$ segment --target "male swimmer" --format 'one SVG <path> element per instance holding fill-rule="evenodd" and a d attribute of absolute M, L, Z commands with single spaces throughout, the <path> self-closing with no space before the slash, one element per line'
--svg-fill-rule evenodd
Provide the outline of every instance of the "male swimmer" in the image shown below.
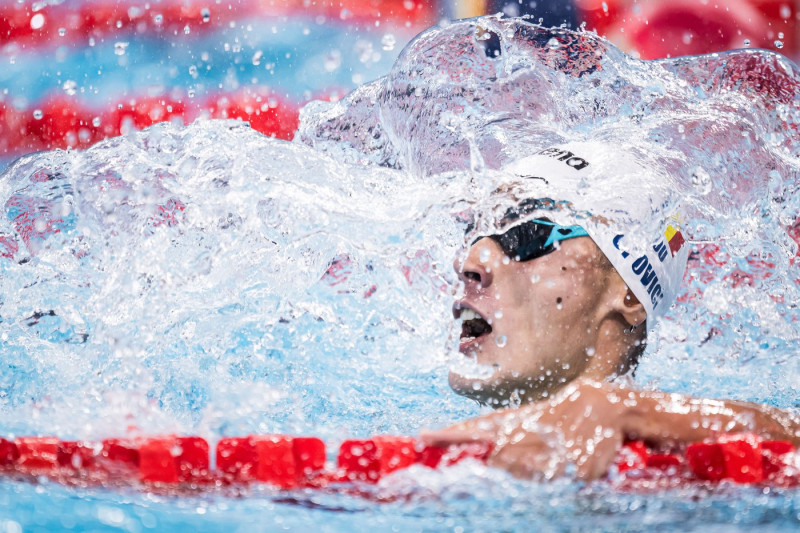
<path fill-rule="evenodd" d="M 767 439 L 788 440 L 800 447 L 800 424 L 795 416 L 772 407 L 741 402 L 695 399 L 675 394 L 634 390 L 611 380 L 634 369 L 646 344 L 647 328 L 667 310 L 677 294 L 689 255 L 675 215 L 651 223 L 641 222 L 675 206 L 660 183 L 656 166 L 645 167 L 631 153 L 591 141 L 550 148 L 510 165 L 504 172 L 534 195 L 502 219 L 500 233 L 477 238 L 456 268 L 464 285 L 464 295 L 454 306 L 455 317 L 461 321 L 460 352 L 494 371 L 487 377 L 451 370 L 450 383 L 454 391 L 501 410 L 440 431 L 422 433 L 428 444 L 445 445 L 481 440 L 495 446 L 489 463 L 521 477 L 556 477 L 573 465 L 578 478 L 593 479 L 606 474 L 624 440 L 639 438 L 658 448 L 670 448 L 732 432 L 754 432 Z M 603 178 L 607 196 L 585 184 Z M 571 219 L 562 224 L 555 223 L 567 206 Z M 576 223 L 576 213 L 595 213 Z"/>

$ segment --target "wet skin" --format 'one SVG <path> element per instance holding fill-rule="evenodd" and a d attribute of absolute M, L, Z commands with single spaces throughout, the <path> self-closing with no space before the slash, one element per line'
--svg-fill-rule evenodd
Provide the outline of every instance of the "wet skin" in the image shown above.
<path fill-rule="evenodd" d="M 450 372 L 450 386 L 458 393 L 495 406 L 534 401 L 548 396 L 576 378 L 604 379 L 624 369 L 629 339 L 621 339 L 621 332 L 630 329 L 631 324 L 644 322 L 645 315 L 641 305 L 631 306 L 627 287 L 589 237 L 564 240 L 556 251 L 529 261 L 515 261 L 507 258 L 497 242 L 485 237 L 473 244 L 462 264 L 456 263 L 455 267 L 464 285 L 464 297 L 454 305 L 455 318 L 473 316 L 468 310 L 476 312 L 491 324 L 491 328 L 463 328 L 460 351 L 480 364 L 494 367 L 491 378 L 477 379 Z M 483 333 L 473 339 L 470 334 Z"/>

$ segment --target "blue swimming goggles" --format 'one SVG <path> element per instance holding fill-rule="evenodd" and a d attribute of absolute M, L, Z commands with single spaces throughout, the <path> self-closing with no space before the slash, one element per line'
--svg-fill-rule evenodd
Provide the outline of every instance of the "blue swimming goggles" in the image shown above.
<path fill-rule="evenodd" d="M 559 225 L 547 219 L 540 218 L 530 220 L 509 229 L 500 234 L 486 236 L 499 244 L 504 253 L 509 257 L 517 261 L 529 261 L 550 253 L 556 250 L 556 243 L 569 239 L 589 235 L 584 228 L 577 225 L 565 226 Z M 513 213 L 505 218 L 506 222 L 519 218 L 519 213 Z M 471 223 L 467 229 L 468 234 L 473 227 Z M 478 237 L 473 243 L 482 237 Z"/>
<path fill-rule="evenodd" d="M 589 235 L 584 228 L 577 225 L 563 226 L 545 219 L 533 219 L 513 227 L 501 234 L 488 236 L 498 244 L 507 256 L 517 261 L 529 261 L 543 256 L 556 250 L 556 243 L 569 239 Z"/>

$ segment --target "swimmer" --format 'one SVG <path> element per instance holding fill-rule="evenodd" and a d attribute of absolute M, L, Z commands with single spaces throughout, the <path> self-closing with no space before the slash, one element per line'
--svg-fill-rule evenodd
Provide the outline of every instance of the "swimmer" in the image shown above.
<path fill-rule="evenodd" d="M 427 444 L 446 445 L 482 440 L 495 446 L 489 463 L 520 477 L 554 477 L 568 472 L 571 464 L 577 477 L 590 480 L 606 474 L 624 440 L 642 439 L 655 448 L 670 449 L 725 433 L 753 432 L 766 439 L 787 440 L 800 447 L 800 424 L 795 416 L 769 406 L 741 402 L 695 399 L 675 394 L 636 390 L 619 378 L 631 374 L 646 346 L 648 328 L 670 307 L 678 292 L 688 258 L 688 248 L 679 230 L 679 216 L 666 217 L 662 224 L 620 225 L 603 218 L 582 224 L 555 223 L 558 205 L 569 205 L 574 212 L 594 205 L 651 217 L 649 208 L 636 211 L 636 205 L 672 205 L 667 197 L 651 190 L 658 180 L 641 180 L 642 174 L 653 177 L 654 167 L 644 167 L 630 155 L 600 144 L 577 143 L 546 149 L 505 169 L 528 189 L 544 185 L 544 192 L 527 200 L 503 217 L 499 234 L 478 237 L 455 267 L 464 285 L 464 296 L 454 304 L 454 315 L 461 323 L 460 352 L 478 364 L 494 370 L 489 377 L 452 370 L 448 379 L 454 391 L 500 410 L 442 430 L 422 434 Z M 582 179 L 616 180 L 606 188 L 619 197 L 585 198 L 576 192 Z M 645 238 L 646 246 L 635 247 L 637 233 Z M 615 158 L 600 157 L 611 149 Z M 548 198 L 566 199 L 569 203 L 554 202 Z M 648 189 L 636 184 L 651 183 Z"/>

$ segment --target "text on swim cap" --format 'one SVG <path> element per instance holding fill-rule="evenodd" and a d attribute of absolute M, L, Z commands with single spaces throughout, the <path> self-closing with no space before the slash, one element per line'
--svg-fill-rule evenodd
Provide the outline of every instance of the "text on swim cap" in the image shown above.
<path fill-rule="evenodd" d="M 658 276 L 653 268 L 647 255 L 645 254 L 636 259 L 631 265 L 631 270 L 637 277 L 649 296 L 654 310 L 658 305 L 664 296 L 663 289 Z M 663 263 L 667 257 L 669 249 L 663 240 L 660 240 L 653 245 L 653 249 L 659 261 Z M 619 241 L 625 236 L 621 235 L 617 235 L 613 240 L 614 247 L 620 251 L 623 259 L 628 257 L 629 253 L 619 249 Z"/>
<path fill-rule="evenodd" d="M 563 162 L 568 166 L 577 170 L 581 170 L 589 166 L 589 162 L 582 158 L 575 155 L 573 152 L 555 147 L 551 147 L 537 152 L 537 155 L 544 155 Z"/>

